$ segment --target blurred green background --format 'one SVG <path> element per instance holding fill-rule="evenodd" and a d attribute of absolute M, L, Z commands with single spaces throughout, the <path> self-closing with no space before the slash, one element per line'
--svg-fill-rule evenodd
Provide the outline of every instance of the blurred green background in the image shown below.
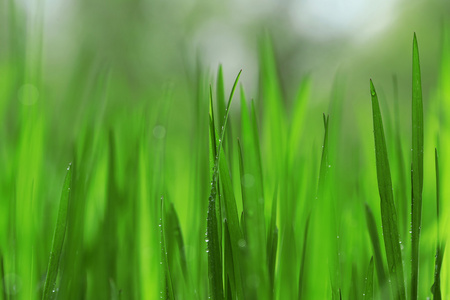
<path fill-rule="evenodd" d="M 376 82 L 388 123 L 394 124 L 393 75 L 398 78 L 400 116 L 398 129 L 402 137 L 404 154 L 410 146 L 411 42 L 414 31 L 419 39 L 425 114 L 427 151 L 437 146 L 435 119 L 426 114 L 437 113 L 445 125 L 446 107 L 433 106 L 433 99 L 448 99 L 449 64 L 442 49 L 449 34 L 446 28 L 450 15 L 450 3 L 446 1 L 266 0 L 262 1 L 150 0 L 89 0 L 45 0 L 28 1 L 0 0 L 0 117 L 3 125 L 0 130 L 0 231 L 0 250 L 5 266 L 8 290 L 21 299 L 39 297 L 45 275 L 63 179 L 68 162 L 74 161 L 77 186 L 69 219 L 66 257 L 74 257 L 78 265 L 61 262 L 66 274 L 78 274 L 58 279 L 67 289 L 60 294 L 61 299 L 68 299 L 70 287 L 83 286 L 72 298 L 111 298 L 121 286 L 135 289 L 123 299 L 159 296 L 160 272 L 142 269 L 142 264 L 157 265 L 160 256 L 149 250 L 159 240 L 158 233 L 145 235 L 150 228 L 158 228 L 159 201 L 142 201 L 166 195 L 176 208 L 185 240 L 187 260 L 195 279 L 180 290 L 202 300 L 208 294 L 205 278 L 207 264 L 203 246 L 208 192 L 208 84 L 215 85 L 218 66 L 223 65 L 226 94 L 230 90 L 236 74 L 243 68 L 241 81 L 248 99 L 254 99 L 264 125 L 264 80 L 261 74 L 261 45 L 268 40 L 272 45 L 281 94 L 278 100 L 290 116 L 300 84 L 310 78 L 311 88 L 300 142 L 294 145 L 299 148 L 299 161 L 307 157 L 306 172 L 315 178 L 310 182 L 315 188 L 323 134 L 321 113 L 328 112 L 338 128 L 332 156 L 337 166 L 336 197 L 342 207 L 342 227 L 349 232 L 365 222 L 356 215 L 363 212 L 344 207 L 358 207 L 367 201 L 379 216 L 370 106 L 369 77 Z M 434 200 L 433 155 L 425 159 L 426 179 L 424 195 Z M 239 130 L 239 92 L 231 116 L 234 142 Z M 429 231 L 436 229 L 433 219 L 435 209 L 424 202 L 424 219 Z M 266 127 L 261 124 L 262 154 L 270 156 Z M 450 163 L 445 157 L 448 141 L 445 131 L 442 135 L 443 170 Z M 238 168 L 235 145 L 229 147 L 230 168 Z M 362 275 L 366 268 L 367 239 L 360 236 L 366 245 L 359 259 L 365 263 L 357 269 Z M 422 296 L 428 295 L 433 271 L 427 272 Z M 266 198 L 275 191 L 274 179 L 267 176 Z M 434 251 L 433 238 L 424 238 L 429 253 Z M 297 234 L 303 231 L 304 221 L 293 225 Z M 271 199 L 265 203 L 266 219 L 270 215 Z M 295 196 L 299 198 L 315 193 L 307 189 Z M 305 214 L 299 204 L 297 218 L 304 220 Z M 343 106 L 333 109 L 333 98 Z M 443 171 L 443 186 L 450 174 Z M 444 197 L 450 195 L 449 188 L 443 188 Z M 407 170 L 411 155 L 405 155 Z M 430 257 L 427 267 L 435 263 Z"/>

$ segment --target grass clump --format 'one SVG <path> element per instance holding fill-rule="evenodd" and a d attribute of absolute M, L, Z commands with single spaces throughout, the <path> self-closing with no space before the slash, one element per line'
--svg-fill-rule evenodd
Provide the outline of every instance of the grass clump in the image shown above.
<path fill-rule="evenodd" d="M 444 117 L 427 112 L 427 101 L 423 101 L 417 38 L 413 38 L 413 64 L 411 140 L 399 133 L 404 126 L 399 119 L 405 108 L 400 102 L 398 82 L 394 80 L 393 102 L 382 99 L 387 92 L 378 94 L 370 80 L 371 115 L 363 110 L 350 118 L 344 83 L 336 78 L 328 108 L 313 98 L 314 76 L 303 77 L 293 100 L 286 97 L 278 72 L 275 50 L 269 37 L 265 35 L 259 46 L 260 81 L 258 94 L 251 98 L 239 81 L 239 72 L 226 98 L 226 78 L 220 65 L 215 82 L 203 67 L 188 68 L 188 92 L 176 84 L 163 87 L 159 92 L 150 89 L 135 91 L 113 67 L 82 60 L 73 81 L 62 95 L 64 102 L 40 101 L 36 91 L 51 98 L 53 86 L 47 87 L 37 71 L 37 64 L 27 65 L 23 52 L 0 62 L 0 78 L 7 78 L 0 94 L 0 116 L 12 129 L 0 130 L 2 170 L 0 180 L 0 225 L 0 299 L 216 299 L 397 299 L 448 298 L 448 270 L 445 253 L 446 232 L 442 229 L 448 214 L 445 196 L 448 192 L 442 183 L 448 181 L 448 158 L 446 108 L 441 111 Z M 425 134 L 429 122 L 443 128 L 434 141 Z M 426 164 L 429 147 L 436 148 L 433 173 Z M 446 95 L 449 86 L 441 82 L 434 94 Z M 410 174 L 404 167 L 411 160 L 411 191 L 406 181 Z M 61 166 L 72 160 L 64 181 Z M 439 80 L 445 83 L 449 70 L 442 68 Z M 404 154 L 401 148 L 412 143 L 410 156 Z M 443 64 L 448 60 L 448 45 L 444 43 Z M 393 123 L 385 112 L 394 105 Z M 136 102 L 124 104 L 123 99 L 136 96 Z M 439 97 L 429 99 L 439 108 Z M 431 202 L 428 190 L 437 190 Z M 436 213 L 428 213 L 428 208 L 436 205 Z M 23 101 L 14 101 L 18 90 Z M 371 117 L 373 121 L 373 133 L 368 126 Z M 436 181 L 430 188 L 428 177 Z M 412 210 L 406 204 L 410 199 Z"/>

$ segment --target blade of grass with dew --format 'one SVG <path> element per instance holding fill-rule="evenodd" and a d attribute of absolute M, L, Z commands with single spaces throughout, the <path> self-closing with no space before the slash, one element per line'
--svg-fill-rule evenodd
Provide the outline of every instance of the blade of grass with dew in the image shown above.
<path fill-rule="evenodd" d="M 373 255 L 370 260 L 369 266 L 366 274 L 365 281 L 365 285 L 364 289 L 363 298 L 365 300 L 373 300 L 374 296 L 374 287 L 373 289 L 374 283 L 374 275 L 373 277 L 374 270 Z"/>
<path fill-rule="evenodd" d="M 219 172 L 220 156 L 223 140 L 225 135 L 227 122 L 230 110 L 230 107 L 236 87 L 242 71 L 242 69 L 238 74 L 234 83 L 228 102 L 224 119 L 223 128 L 219 139 L 218 148 L 214 147 L 216 139 L 215 137 L 214 112 L 212 97 L 210 92 L 210 144 L 213 148 L 212 153 L 217 155 L 213 156 L 214 162 L 214 166 L 212 170 L 212 174 L 211 189 L 209 199 L 207 225 L 208 269 L 209 275 L 211 296 L 213 300 L 223 299 L 222 267 L 219 236 L 216 213 L 216 206 L 215 202 L 217 197 L 218 179 Z"/>
<path fill-rule="evenodd" d="M 422 94 L 421 77 L 418 46 L 416 36 L 414 33 L 413 44 L 413 59 L 412 82 L 412 169 L 412 202 L 411 206 L 412 218 L 411 255 L 411 299 L 418 299 L 419 257 L 419 245 L 422 216 L 422 201 L 423 179 L 423 141 L 424 137 L 423 124 L 423 107 Z"/>
<path fill-rule="evenodd" d="M 398 232 L 397 217 L 394 204 L 393 194 L 390 170 L 384 133 L 382 118 L 377 95 L 372 80 L 370 80 L 370 89 L 372 101 L 373 121 L 375 147 L 376 163 L 378 186 L 380 198 L 381 215 L 385 247 L 392 292 L 394 299 L 406 299 L 405 287 L 399 236 Z"/>
<path fill-rule="evenodd" d="M 172 278 L 169 266 L 168 259 L 168 255 L 166 245 L 166 215 L 165 202 L 162 196 L 160 202 L 161 204 L 160 209 L 161 207 L 160 224 L 159 223 L 160 231 L 160 237 L 161 259 L 160 263 L 162 270 L 163 275 L 161 280 L 163 281 L 162 286 L 166 288 L 164 288 L 165 293 L 164 298 L 170 300 L 175 299 L 174 295 Z"/>
<path fill-rule="evenodd" d="M 211 299 L 216 300 L 222 300 L 223 298 L 221 252 L 220 254 L 219 237 L 216 213 L 216 205 L 215 203 L 217 195 L 218 175 L 218 154 L 214 156 L 215 158 L 212 173 L 211 189 L 208 201 L 207 224 L 207 232 L 206 237 L 208 260 L 208 272 L 210 295 Z M 215 129 L 213 115 L 213 109 L 211 106 L 210 113 L 210 138 L 210 145 L 212 145 L 211 153 L 216 153 L 215 140 Z"/>
<path fill-rule="evenodd" d="M 59 266 L 60 258 L 63 246 L 66 231 L 68 207 L 69 207 L 70 191 L 72 180 L 72 166 L 73 165 L 69 164 L 65 178 L 60 200 L 58 213 L 56 225 L 53 237 L 52 246 L 48 266 L 46 279 L 45 281 L 42 299 L 46 300 L 51 298 L 55 288 L 56 282 Z"/>
<path fill-rule="evenodd" d="M 386 288 L 386 283 L 387 283 L 384 265 L 383 266 L 383 261 L 380 244 L 377 229 L 377 227 L 373 213 L 367 202 L 366 201 L 365 206 L 366 221 L 368 230 L 372 245 L 375 261 L 375 265 L 378 277 L 378 280 L 380 291 L 384 291 Z M 385 298 L 389 298 L 389 294 L 384 294 L 383 297 Z"/>
<path fill-rule="evenodd" d="M 434 282 L 431 288 L 431 291 L 433 295 L 433 299 L 438 300 L 442 299 L 441 284 L 441 272 L 443 257 L 445 249 L 445 242 L 441 242 L 440 237 L 440 229 L 439 231 L 440 225 L 440 183 L 438 153 L 437 149 L 435 147 L 435 161 L 436 183 L 436 204 L 437 226 L 437 235 L 436 252 L 435 259 L 434 278 Z"/>
<path fill-rule="evenodd" d="M 304 280 L 305 278 L 305 270 L 306 256 L 307 242 L 309 227 L 309 225 L 311 214 L 309 214 L 306 221 L 304 231 L 303 243 L 302 256 L 300 264 L 299 282 L 298 285 L 298 299 L 303 299 Z"/>

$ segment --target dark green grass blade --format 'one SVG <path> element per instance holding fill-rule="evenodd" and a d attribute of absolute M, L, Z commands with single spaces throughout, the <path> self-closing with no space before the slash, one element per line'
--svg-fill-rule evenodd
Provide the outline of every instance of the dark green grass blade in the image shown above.
<path fill-rule="evenodd" d="M 211 189 L 208 201 L 207 224 L 207 232 L 206 236 L 208 260 L 208 273 L 210 293 L 211 300 L 219 300 L 223 299 L 222 274 L 222 268 L 217 221 L 216 212 L 216 205 L 218 178 L 218 172 L 217 168 L 218 160 L 218 156 L 215 145 L 215 135 L 214 120 L 212 116 L 210 118 L 210 144 L 212 148 L 211 151 L 215 158 L 212 173 Z M 212 107 L 210 111 L 213 111 Z"/>
<path fill-rule="evenodd" d="M 421 225 L 422 203 L 423 175 L 423 140 L 424 136 L 423 127 L 423 109 L 422 96 L 421 79 L 419 57 L 418 46 L 416 36 L 414 33 L 413 46 L 412 96 L 412 203 L 411 207 L 412 215 L 411 260 L 411 299 L 417 299 L 418 295 L 419 258 L 419 244 Z"/>
<path fill-rule="evenodd" d="M 439 170 L 438 153 L 436 148 L 435 150 L 435 158 L 436 180 L 436 203 L 437 225 L 437 233 L 436 254 L 435 259 L 434 278 L 434 282 L 431 288 L 431 291 L 433 295 L 433 299 L 438 300 L 442 299 L 440 276 L 443 258 L 444 253 L 445 249 L 445 242 L 441 243 L 440 238 L 440 234 L 439 230 L 440 226 L 440 189 Z"/>
<path fill-rule="evenodd" d="M 375 264 L 378 276 L 378 281 L 380 286 L 380 290 L 384 290 L 387 282 L 386 277 L 385 270 L 383 265 L 383 261 L 380 244 L 378 236 L 376 222 L 373 213 L 371 209 L 367 203 L 365 203 L 365 209 L 367 226 L 373 249 L 375 260 Z"/>
<path fill-rule="evenodd" d="M 372 256 L 370 261 L 365 280 L 365 286 L 363 295 L 363 299 L 366 300 L 373 300 L 373 294 L 374 290 L 373 285 L 374 280 L 373 276 L 374 270 L 373 256 Z"/>
<path fill-rule="evenodd" d="M 328 171 L 328 133 L 329 115 L 327 116 L 326 117 L 324 113 L 323 115 L 323 119 L 325 131 L 323 145 L 322 150 L 322 154 L 320 166 L 319 177 L 318 190 L 317 194 L 319 198 L 323 197 L 324 190 L 324 186 L 326 178 Z"/>
<path fill-rule="evenodd" d="M 55 288 L 56 282 L 59 266 L 60 258 L 63 246 L 66 231 L 67 217 L 69 202 L 70 195 L 71 191 L 70 190 L 72 179 L 72 166 L 73 165 L 69 164 L 65 178 L 60 200 L 58 213 L 56 225 L 53 237 L 52 246 L 48 267 L 47 274 L 44 286 L 43 295 L 43 300 L 50 299 Z"/>
<path fill-rule="evenodd" d="M 306 256 L 307 242 L 308 232 L 311 214 L 309 214 L 306 221 L 304 232 L 302 251 L 302 255 L 300 267 L 299 281 L 298 288 L 298 299 L 303 299 L 303 290 L 304 286 L 305 270 Z"/>
<path fill-rule="evenodd" d="M 378 99 L 374 85 L 370 79 L 370 87 L 372 100 L 373 120 L 375 147 L 378 187 L 379 191 L 382 223 L 386 254 L 387 259 L 392 292 L 395 299 L 405 299 L 405 289 L 401 250 L 397 224 L 397 217 L 394 202 L 390 170 L 382 119 Z"/>
<path fill-rule="evenodd" d="M 160 225 L 159 223 L 160 230 L 160 234 L 161 256 L 161 262 L 162 270 L 164 275 L 163 278 L 164 282 L 162 286 L 165 287 L 165 298 L 170 300 L 175 299 L 174 295 L 172 279 L 168 261 L 168 256 L 166 244 L 166 237 L 167 231 L 166 226 L 166 214 L 164 202 L 164 198 L 161 196 L 161 206 Z"/>

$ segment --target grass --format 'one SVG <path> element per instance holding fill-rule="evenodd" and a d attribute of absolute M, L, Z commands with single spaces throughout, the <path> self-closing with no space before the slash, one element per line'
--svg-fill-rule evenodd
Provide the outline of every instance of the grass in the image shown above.
<path fill-rule="evenodd" d="M 202 66 L 190 68 L 185 82 L 164 86 L 158 92 L 153 89 L 135 90 L 112 66 L 81 60 L 60 100 L 52 94 L 56 87 L 46 85 L 45 70 L 40 72 L 41 38 L 39 31 L 30 42 L 27 59 L 20 43 L 11 45 L 12 56 L 0 57 L 0 116 L 7 126 L 0 130 L 2 171 L 0 179 L 0 209 L 0 299 L 217 299 L 398 299 L 449 298 L 449 271 L 445 248 L 449 190 L 444 184 L 449 178 L 448 111 L 449 103 L 449 42 L 444 38 L 438 87 L 428 86 L 423 97 L 417 38 L 413 38 L 412 102 L 407 106 L 400 101 L 402 88 L 394 78 L 393 92 L 377 93 L 373 82 L 362 104 L 367 110 L 350 111 L 345 83 L 338 78 L 334 83 L 328 108 L 313 99 L 313 77 L 304 77 L 293 100 L 285 97 L 271 39 L 264 35 L 259 45 L 259 93 L 251 98 L 239 81 L 246 71 L 238 72 L 227 98 L 227 77 L 220 65 L 215 80 Z M 402 122 L 400 116 L 411 106 L 412 124 Z M 407 126 L 411 139 L 402 133 Z M 65 167 L 70 160 L 74 162 L 66 172 Z M 20 33 L 13 23 L 11 32 Z M 411 174 L 411 186 L 406 182 Z M 123 101 L 136 97 L 134 102 Z"/>

